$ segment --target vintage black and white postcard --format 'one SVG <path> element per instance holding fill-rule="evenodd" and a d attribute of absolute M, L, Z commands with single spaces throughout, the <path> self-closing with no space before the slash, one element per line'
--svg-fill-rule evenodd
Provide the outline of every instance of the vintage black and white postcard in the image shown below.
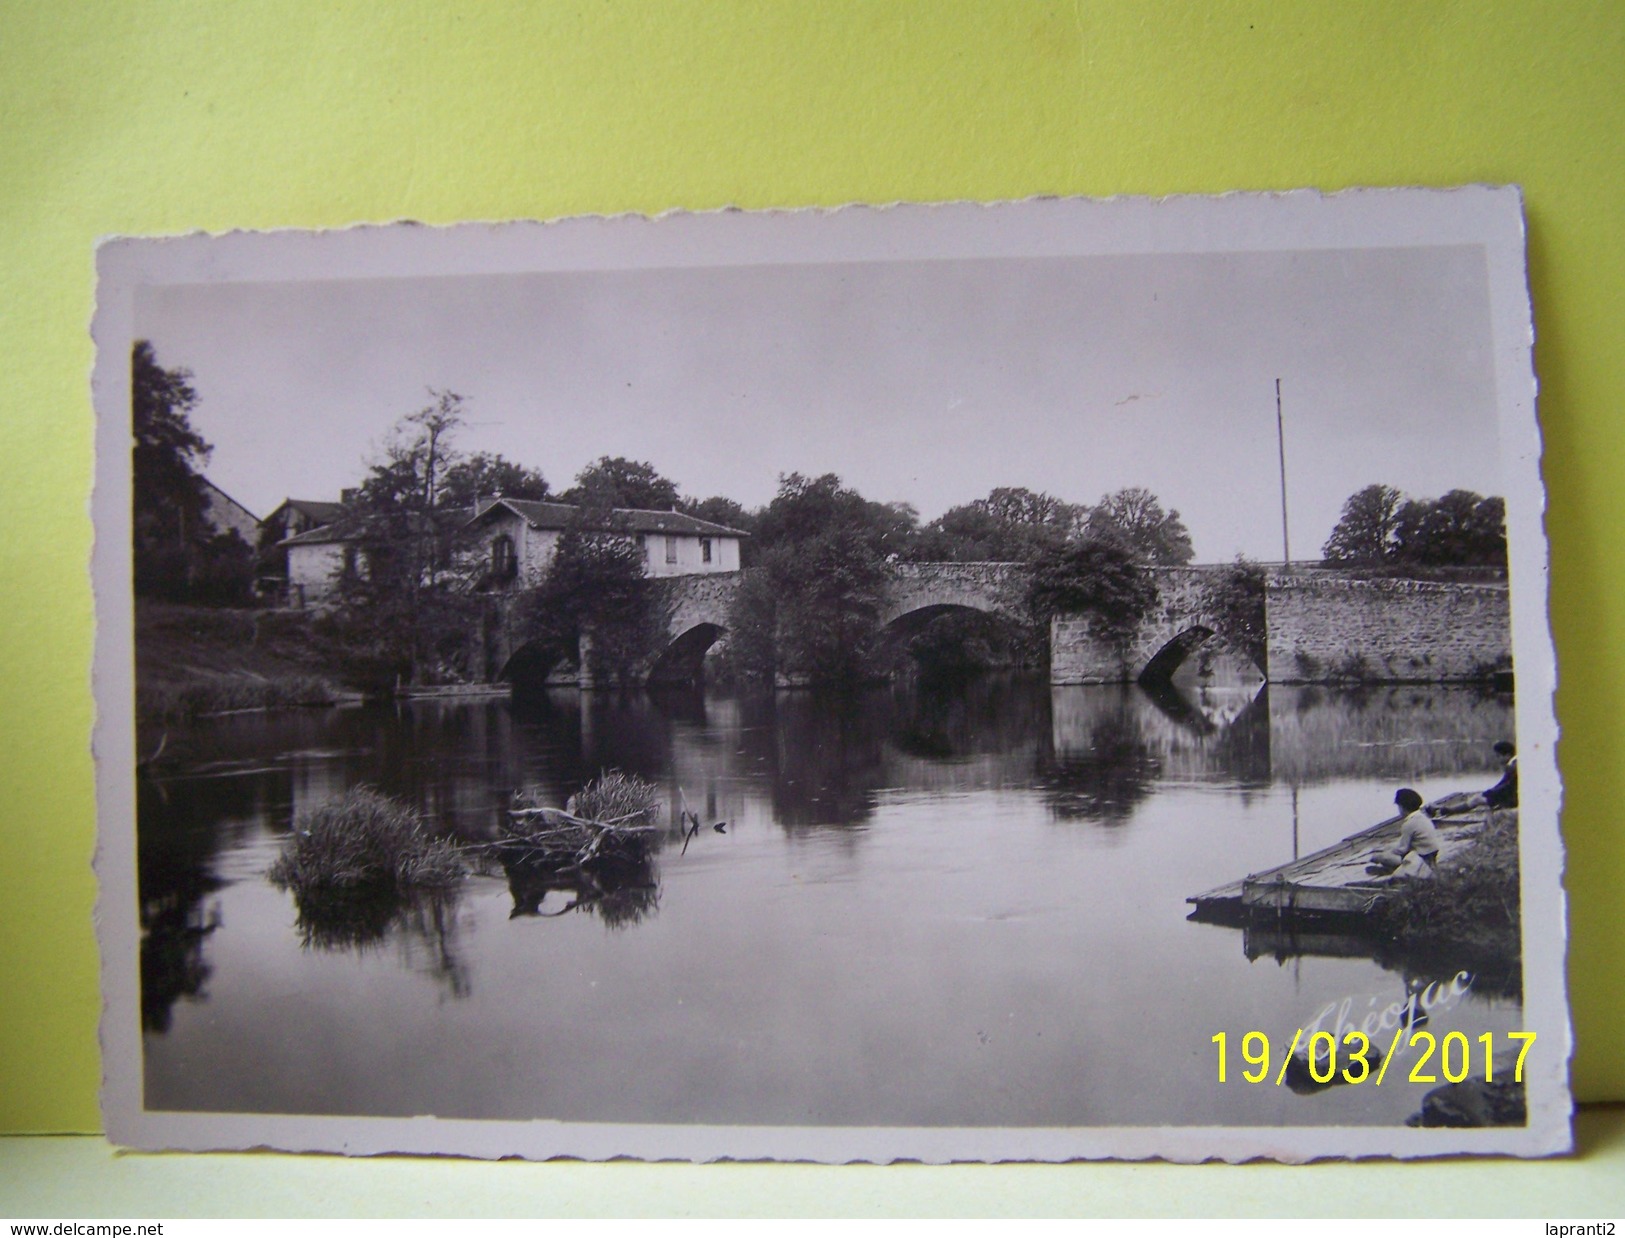
<path fill-rule="evenodd" d="M 689 215 L 107 241 L 98 254 L 97 721 L 106 1121 L 113 1141 L 145 1148 L 239 1148 L 581 1157 L 1010 1160 L 1547 1154 L 1570 1147 L 1555 688 L 1521 203 L 1516 189 L 1474 188 Z"/>

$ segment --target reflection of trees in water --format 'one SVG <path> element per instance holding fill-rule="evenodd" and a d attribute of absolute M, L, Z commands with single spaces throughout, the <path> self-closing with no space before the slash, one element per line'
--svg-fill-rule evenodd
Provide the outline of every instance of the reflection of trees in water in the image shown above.
<path fill-rule="evenodd" d="M 195 884 L 179 883 L 157 899 L 142 898 L 140 915 L 143 932 L 140 949 L 142 1027 L 147 1031 L 168 1032 L 174 1003 L 181 998 L 198 998 L 205 995 L 205 985 L 213 971 L 203 951 L 208 936 L 220 926 L 219 907 L 205 909 L 203 900 L 223 883 L 204 875 Z"/>
<path fill-rule="evenodd" d="M 850 824 L 868 818 L 883 786 L 946 792 L 1033 783 L 1035 776 L 1056 816 L 1122 822 L 1161 778 L 1219 779 L 1251 787 L 1269 782 L 1269 721 L 1267 700 L 1258 692 L 1201 691 L 1192 698 L 1166 686 L 1154 697 L 1135 685 L 1056 688 L 1024 677 L 993 675 L 967 682 L 895 684 L 852 696 L 782 693 L 769 702 L 770 716 L 757 721 L 774 739 L 770 764 L 776 821 L 787 826 Z"/>
<path fill-rule="evenodd" d="M 1135 688 L 1116 685 L 1097 690 L 1056 696 L 1056 715 L 1051 729 L 1055 739 L 1049 759 L 1039 761 L 1038 775 L 1046 803 L 1053 815 L 1062 820 L 1085 820 L 1111 825 L 1122 824 L 1149 793 L 1161 770 L 1146 738 L 1141 711 L 1136 708 Z"/>
<path fill-rule="evenodd" d="M 656 834 L 646 834 L 625 840 L 614 855 L 600 856 L 581 865 L 551 862 L 510 849 L 499 849 L 496 856 L 506 877 L 514 904 L 509 918 L 556 918 L 578 910 L 597 917 L 608 929 L 617 930 L 637 923 L 656 913 L 661 893 L 655 855 L 663 840 Z M 554 893 L 561 898 L 549 900 Z"/>
<path fill-rule="evenodd" d="M 1270 753 L 1275 779 L 1299 784 L 1344 777 L 1380 777 L 1412 782 L 1439 776 L 1493 771 L 1499 765 L 1491 750 L 1494 741 L 1514 738 L 1512 694 L 1498 694 L 1479 686 L 1377 685 L 1349 688 L 1274 685 L 1269 691 Z"/>
<path fill-rule="evenodd" d="M 664 689 L 654 694 L 617 689 L 582 693 L 573 689 L 559 689 L 493 706 L 511 719 L 511 733 L 507 738 L 503 803 L 493 810 L 493 824 L 499 828 L 507 805 L 507 790 L 524 786 L 542 792 L 544 798 L 560 806 L 590 781 L 608 770 L 619 770 L 664 785 L 673 766 L 676 732 L 690 725 L 696 703 L 704 720 L 704 696 L 682 690 Z"/>
<path fill-rule="evenodd" d="M 881 699 L 890 719 L 884 752 L 885 786 L 943 794 L 1030 786 L 1034 763 L 1047 741 L 1049 726 L 1048 691 L 1045 685 L 1014 675 L 990 675 L 959 684 L 921 680 L 916 686 L 894 685 Z"/>
<path fill-rule="evenodd" d="M 1005 675 L 988 675 L 966 682 L 925 680 L 913 687 L 898 684 L 883 696 L 891 718 L 888 728 L 890 742 L 903 753 L 928 759 L 957 760 L 986 755 L 1013 756 L 1031 750 L 1048 726 L 1046 703 L 1031 681 Z"/>
<path fill-rule="evenodd" d="M 774 746 L 771 776 L 774 820 L 786 828 L 862 823 L 872 815 L 876 801 L 875 790 L 884 784 L 883 746 L 889 722 L 887 711 L 873 707 L 875 693 L 780 692 L 774 700 Z"/>
<path fill-rule="evenodd" d="M 248 778 L 191 779 L 163 783 L 145 775 L 137 781 L 137 849 L 142 1019 L 145 1030 L 162 1033 L 169 1029 L 176 1000 L 203 998 L 212 969 L 205 954 L 207 939 L 221 925 L 218 906 L 206 906 L 210 896 L 227 884 L 215 873 L 216 854 L 230 832 L 218 823 L 249 816 L 265 797 L 262 786 Z"/>
<path fill-rule="evenodd" d="M 775 821 L 786 827 L 856 824 L 871 817 L 881 788 L 901 786 L 919 790 L 954 790 L 1027 781 L 1048 725 L 1047 687 L 1017 677 L 992 675 L 964 683 L 896 683 L 853 694 L 781 692 L 771 701 L 772 758 L 770 763 Z"/>
<path fill-rule="evenodd" d="M 459 891 L 453 889 L 404 893 L 393 890 L 364 890 L 296 895 L 297 927 L 304 948 L 325 951 L 365 953 L 379 949 L 392 939 L 398 942 L 408 966 L 414 963 L 421 948 L 427 948 L 427 966 L 421 969 L 445 985 L 451 997 L 464 998 L 471 992 L 471 975 L 459 945 Z"/>

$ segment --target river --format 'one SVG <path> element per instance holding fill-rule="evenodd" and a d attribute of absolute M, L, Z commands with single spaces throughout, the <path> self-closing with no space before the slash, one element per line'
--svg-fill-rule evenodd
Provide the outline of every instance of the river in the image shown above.
<path fill-rule="evenodd" d="M 953 688 L 891 687 L 844 701 L 788 692 L 762 697 L 558 692 L 532 701 L 424 702 L 212 717 L 170 738 L 170 760 L 138 790 L 146 1107 L 159 1110 L 742 1124 L 1021 1126 L 1400 1124 L 1430 1087 L 1393 1070 L 1384 1082 L 1307 1091 L 1241 1081 L 1236 1045 L 1255 1028 L 1282 1045 L 1329 1007 L 1344 1006 L 1354 1022 L 1405 997 L 1407 981 L 1447 980 L 1344 935 L 1287 942 L 1188 919 L 1187 897 L 1317 848 L 1385 817 L 1398 784 L 1432 796 L 1495 781 L 1494 740 L 1512 736 L 1511 699 L 1463 689 L 1390 685 L 1358 692 L 1279 687 L 1149 694 L 1137 687 L 1063 687 L 996 676 Z M 707 826 L 686 845 L 673 829 L 635 887 L 594 902 L 483 870 L 449 896 L 384 908 L 360 924 L 315 925 L 264 875 L 298 815 L 363 783 L 417 805 L 436 825 L 468 841 L 492 837 L 515 787 L 542 787 L 558 802 L 604 768 L 639 774 L 700 812 Z M 1431 1032 L 1500 1033 L 1522 1027 L 1517 996 L 1473 986 L 1433 1010 Z M 1228 1082 L 1217 1082 L 1215 1033 L 1230 1037 Z"/>

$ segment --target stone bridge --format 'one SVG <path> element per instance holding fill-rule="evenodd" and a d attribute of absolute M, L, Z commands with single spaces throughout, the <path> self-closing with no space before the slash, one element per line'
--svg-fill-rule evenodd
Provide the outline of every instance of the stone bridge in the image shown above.
<path fill-rule="evenodd" d="M 1188 656 L 1215 634 L 1218 626 L 1207 606 L 1209 589 L 1230 570 L 1228 565 L 1192 567 L 1161 567 L 1150 569 L 1157 586 L 1158 602 L 1124 646 L 1096 635 L 1096 622 L 1088 616 L 1058 616 L 1050 623 L 1051 683 L 1061 684 L 1168 680 Z"/>
<path fill-rule="evenodd" d="M 1272 573 L 1265 592 L 1266 659 L 1259 672 L 1273 683 L 1346 680 L 1431 682 L 1480 678 L 1511 667 L 1508 599 L 1505 584 L 1362 579 L 1323 569 Z M 1218 626 L 1208 607 L 1212 586 L 1230 572 L 1230 565 L 1151 568 L 1158 590 L 1158 603 L 1125 644 L 1102 638 L 1089 616 L 1059 616 L 1050 622 L 1051 683 L 1062 684 L 1167 680 L 1192 653 L 1213 637 Z M 899 563 L 882 621 L 902 637 L 919 631 L 935 617 L 956 610 L 975 610 L 1023 623 L 1031 568 L 1025 563 Z M 725 634 L 743 572 L 668 577 L 657 581 L 668 615 L 668 645 L 640 677 L 659 683 L 698 683 L 707 651 Z M 545 677 L 589 688 L 586 649 L 546 651 L 526 646 L 498 656 L 502 679 Z"/>

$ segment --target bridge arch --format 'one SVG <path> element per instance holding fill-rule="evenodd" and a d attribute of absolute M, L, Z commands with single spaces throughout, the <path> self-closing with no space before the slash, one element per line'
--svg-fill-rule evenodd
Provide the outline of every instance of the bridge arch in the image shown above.
<path fill-rule="evenodd" d="M 652 663 L 647 676 L 647 683 L 657 686 L 687 686 L 701 684 L 704 678 L 704 661 L 707 653 L 717 642 L 725 637 L 727 630 L 721 624 L 708 620 L 695 623 L 674 637 Z"/>
<path fill-rule="evenodd" d="M 1023 610 L 1022 601 L 1031 572 L 1030 566 L 1023 563 L 982 562 L 969 563 L 899 563 L 894 565 L 887 603 L 880 617 L 883 625 L 889 626 L 919 611 L 933 611 L 931 617 L 953 608 L 1017 617 Z"/>
<path fill-rule="evenodd" d="M 1137 682 L 1144 684 L 1166 684 L 1193 653 L 1215 635 L 1214 629 L 1199 621 L 1177 632 L 1155 651 L 1136 676 Z"/>
<path fill-rule="evenodd" d="M 994 606 L 973 601 L 925 601 L 911 609 L 889 614 L 884 623 L 888 636 L 905 640 L 920 633 L 936 619 L 952 614 L 975 614 L 1002 617 L 1001 612 Z"/>
<path fill-rule="evenodd" d="M 574 662 L 578 652 L 566 643 L 554 640 L 533 640 L 521 645 L 512 651 L 497 673 L 497 681 L 510 683 L 517 691 L 534 691 L 547 687 L 554 673 L 561 664 Z"/>

